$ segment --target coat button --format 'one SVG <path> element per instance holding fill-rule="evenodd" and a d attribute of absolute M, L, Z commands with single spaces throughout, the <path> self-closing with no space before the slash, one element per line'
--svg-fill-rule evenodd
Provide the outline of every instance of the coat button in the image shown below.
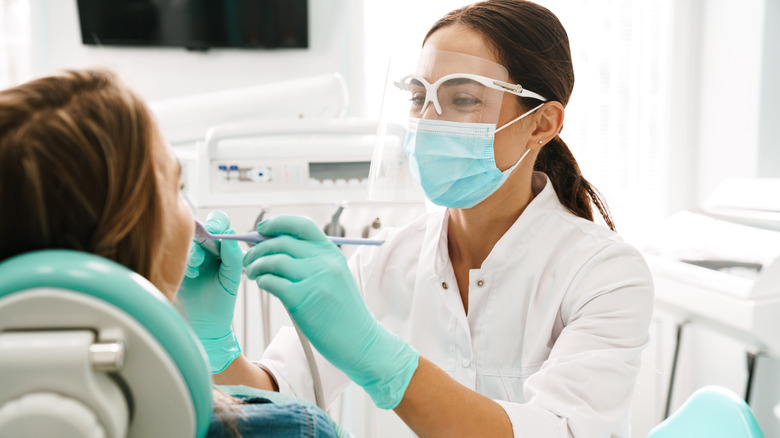
<path fill-rule="evenodd" d="M 480 287 L 484 286 L 484 281 L 482 280 L 478 280 L 477 282 L 477 286 Z"/>
<path fill-rule="evenodd" d="M 444 290 L 448 289 L 449 286 L 448 285 L 446 282 L 442 282 L 442 284 L 441 284 L 443 289 L 446 289 Z"/>
<path fill-rule="evenodd" d="M 469 368 L 471 364 L 471 362 L 468 358 L 464 358 L 461 363 L 463 368 Z"/>

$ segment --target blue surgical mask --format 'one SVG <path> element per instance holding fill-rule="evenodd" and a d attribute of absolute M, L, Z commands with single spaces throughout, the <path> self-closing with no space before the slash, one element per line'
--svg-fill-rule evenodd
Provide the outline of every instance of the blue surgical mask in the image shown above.
<path fill-rule="evenodd" d="M 412 175 L 419 181 L 428 199 L 435 204 L 454 209 L 468 209 L 480 203 L 497 191 L 530 150 L 526 150 L 514 165 L 502 172 L 496 167 L 494 155 L 494 139 L 495 133 L 530 114 L 541 106 L 540 105 L 506 124 L 497 130 L 495 124 L 459 122 L 410 118 L 405 147 Z"/>

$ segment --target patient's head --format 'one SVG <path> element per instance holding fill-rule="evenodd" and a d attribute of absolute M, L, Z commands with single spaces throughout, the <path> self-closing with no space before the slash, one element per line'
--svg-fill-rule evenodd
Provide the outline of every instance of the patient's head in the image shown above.
<path fill-rule="evenodd" d="M 180 194 L 180 167 L 171 149 L 165 142 L 147 106 L 112 73 L 100 70 L 65 72 L 0 91 L 0 230 L 0 261 L 17 254 L 40 249 L 63 248 L 89 252 L 114 260 L 146 277 L 170 298 L 175 294 L 184 272 L 189 244 L 193 231 L 193 215 Z"/>

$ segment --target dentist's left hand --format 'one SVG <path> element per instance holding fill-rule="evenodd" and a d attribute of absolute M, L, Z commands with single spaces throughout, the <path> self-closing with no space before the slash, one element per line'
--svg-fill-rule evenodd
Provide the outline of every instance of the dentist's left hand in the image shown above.
<path fill-rule="evenodd" d="M 236 297 L 243 269 L 242 262 L 244 254 L 237 241 L 224 240 L 220 242 L 220 259 L 204 250 L 202 246 L 193 242 L 190 249 L 188 264 L 184 279 L 177 294 L 177 300 L 182 308 L 188 321 L 202 344 L 208 356 L 212 373 L 219 373 L 240 355 L 241 351 L 231 326 L 234 312 Z M 224 212 L 216 210 L 210 213 L 204 225 L 210 233 L 236 233 L 230 227 L 230 219 Z"/>

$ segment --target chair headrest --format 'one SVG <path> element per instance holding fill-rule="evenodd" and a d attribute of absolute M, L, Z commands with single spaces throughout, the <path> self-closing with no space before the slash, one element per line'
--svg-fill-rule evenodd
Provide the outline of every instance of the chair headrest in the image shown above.
<path fill-rule="evenodd" d="M 0 263 L 0 308 L 4 300 L 22 297 L 34 291 L 61 291 L 67 294 L 79 294 L 97 299 L 119 309 L 136 321 L 162 346 L 178 369 L 190 394 L 195 411 L 197 436 L 204 436 L 210 423 L 212 408 L 212 385 L 206 355 L 189 326 L 165 296 L 143 277 L 119 264 L 93 254 L 68 250 L 44 250 L 27 253 L 11 258 Z M 0 334 L 10 329 L 16 330 L 29 328 L 23 315 L 19 318 L 0 318 Z M 63 315 L 63 320 L 67 321 L 74 316 Z"/>

